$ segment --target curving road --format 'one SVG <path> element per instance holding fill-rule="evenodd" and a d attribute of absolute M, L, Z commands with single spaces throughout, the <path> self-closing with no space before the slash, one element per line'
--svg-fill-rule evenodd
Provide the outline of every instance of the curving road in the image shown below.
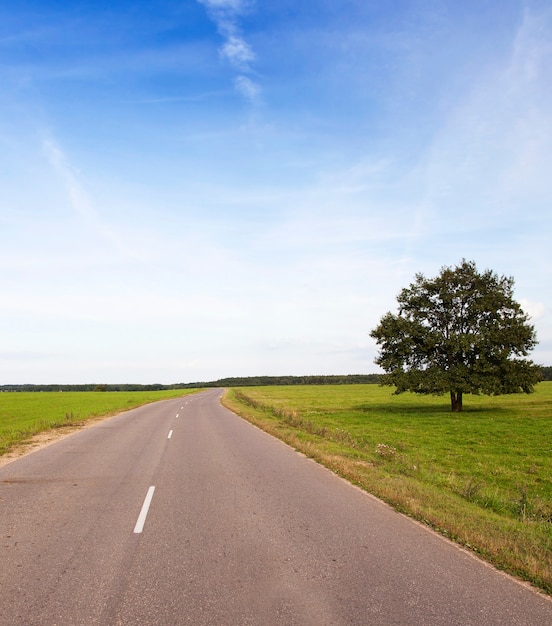
<path fill-rule="evenodd" d="M 212 390 L 189 397 L 166 401 L 129 411 L 0 468 L 0 625 L 224 625 L 438 625 L 552 625 L 552 601 L 486 565 L 444 539 L 387 507 L 224 409 L 219 402 L 221 390 Z"/>

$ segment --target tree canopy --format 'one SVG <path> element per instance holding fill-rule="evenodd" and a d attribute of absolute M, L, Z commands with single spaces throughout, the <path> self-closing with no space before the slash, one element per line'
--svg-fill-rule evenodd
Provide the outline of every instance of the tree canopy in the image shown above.
<path fill-rule="evenodd" d="M 457 267 L 443 267 L 437 277 L 429 279 L 419 273 L 412 284 L 402 290 L 397 299 L 399 307 L 397 315 L 389 312 L 383 316 L 371 335 L 379 345 L 380 351 L 375 361 L 386 373 L 382 383 L 396 386 L 396 393 L 411 391 L 416 393 L 440 395 L 449 391 L 452 411 L 461 411 L 463 393 L 495 395 L 520 392 L 530 393 L 541 376 L 541 368 L 525 358 L 537 343 L 535 329 L 529 322 L 529 317 L 513 297 L 514 280 L 510 277 L 499 276 L 490 270 L 479 273 L 474 262 L 463 260 Z"/>

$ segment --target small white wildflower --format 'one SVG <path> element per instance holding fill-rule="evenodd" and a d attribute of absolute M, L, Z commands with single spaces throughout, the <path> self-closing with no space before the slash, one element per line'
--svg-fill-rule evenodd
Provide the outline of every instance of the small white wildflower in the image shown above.
<path fill-rule="evenodd" d="M 376 447 L 376 453 L 381 456 L 384 457 L 391 457 L 395 455 L 397 451 L 396 448 L 393 447 L 383 443 L 379 443 Z"/>

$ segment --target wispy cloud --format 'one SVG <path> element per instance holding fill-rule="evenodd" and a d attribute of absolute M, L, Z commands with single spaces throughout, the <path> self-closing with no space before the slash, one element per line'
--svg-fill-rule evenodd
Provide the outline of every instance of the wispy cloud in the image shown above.
<path fill-rule="evenodd" d="M 241 75 L 235 78 L 235 85 L 238 91 L 250 102 L 254 104 L 258 102 L 260 98 L 261 94 L 261 90 L 258 84 L 245 75 Z"/>
<path fill-rule="evenodd" d="M 84 222 L 87 228 L 91 228 L 103 239 L 112 245 L 117 251 L 125 256 L 136 256 L 120 240 L 112 229 L 108 226 L 95 208 L 79 179 L 79 172 L 70 162 L 60 145 L 52 136 L 48 135 L 43 140 L 42 145 L 44 153 L 50 165 L 56 173 L 62 184 L 69 201 L 70 206 Z"/>
<path fill-rule="evenodd" d="M 522 79 L 527 82 L 534 83 L 543 78 L 543 73 L 548 66 L 548 59 L 552 52 L 551 36 L 552 32 L 552 10 L 549 9 L 540 13 L 536 13 L 526 9 L 514 43 L 511 67 L 511 75 L 518 80 Z"/>
<path fill-rule="evenodd" d="M 440 207 L 448 206 L 450 211 L 461 211 L 464 216 L 464 224 L 468 226 L 476 221 L 478 228 L 495 229 L 498 222 L 501 226 L 519 224 L 533 217 L 529 209 L 519 210 L 523 206 L 539 206 L 549 198 L 552 188 L 548 172 L 552 151 L 552 116 L 550 111 L 552 46 L 548 43 L 552 29 L 552 11 L 537 15 L 527 12 L 512 44 L 511 57 L 495 67 L 482 70 L 479 76 L 474 76 L 472 88 L 448 114 L 448 119 L 436 133 L 428 157 L 426 173 L 427 205 L 433 210 L 432 219 L 437 211 L 449 225 L 457 229 L 457 224 L 451 222 Z"/>
<path fill-rule="evenodd" d="M 240 73 L 235 80 L 236 89 L 246 100 L 253 104 L 257 104 L 260 99 L 261 89 L 258 83 L 250 77 L 253 71 L 252 64 L 256 57 L 253 49 L 243 36 L 239 24 L 239 19 L 250 7 L 252 3 L 242 0 L 198 0 L 198 2 L 206 7 L 209 15 L 216 25 L 219 33 L 225 40 L 219 50 L 221 57 L 229 62 L 232 67 Z"/>
<path fill-rule="evenodd" d="M 228 38 L 220 50 L 221 56 L 229 60 L 232 65 L 240 69 L 249 70 L 250 68 L 250 63 L 255 59 L 255 55 L 248 43 L 241 38 L 233 34 L 228 37 Z"/>

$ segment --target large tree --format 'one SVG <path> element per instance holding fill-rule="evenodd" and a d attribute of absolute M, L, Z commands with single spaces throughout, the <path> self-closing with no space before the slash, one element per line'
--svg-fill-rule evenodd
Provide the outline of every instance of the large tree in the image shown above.
<path fill-rule="evenodd" d="M 530 393 L 540 378 L 541 368 L 525 358 L 537 343 L 534 327 L 528 322 L 529 317 L 513 298 L 513 278 L 498 275 L 489 270 L 479 273 L 474 262 L 464 260 L 456 267 L 444 267 L 436 278 L 429 279 L 418 273 L 413 284 L 402 290 L 397 299 L 399 307 L 398 314 L 386 313 L 371 334 L 378 344 L 381 351 L 375 361 L 385 371 L 384 384 L 394 385 L 397 393 L 408 391 L 424 394 L 437 394 L 450 393 L 452 411 L 462 411 L 462 398 L 464 393 L 495 395 L 520 392 Z"/>

